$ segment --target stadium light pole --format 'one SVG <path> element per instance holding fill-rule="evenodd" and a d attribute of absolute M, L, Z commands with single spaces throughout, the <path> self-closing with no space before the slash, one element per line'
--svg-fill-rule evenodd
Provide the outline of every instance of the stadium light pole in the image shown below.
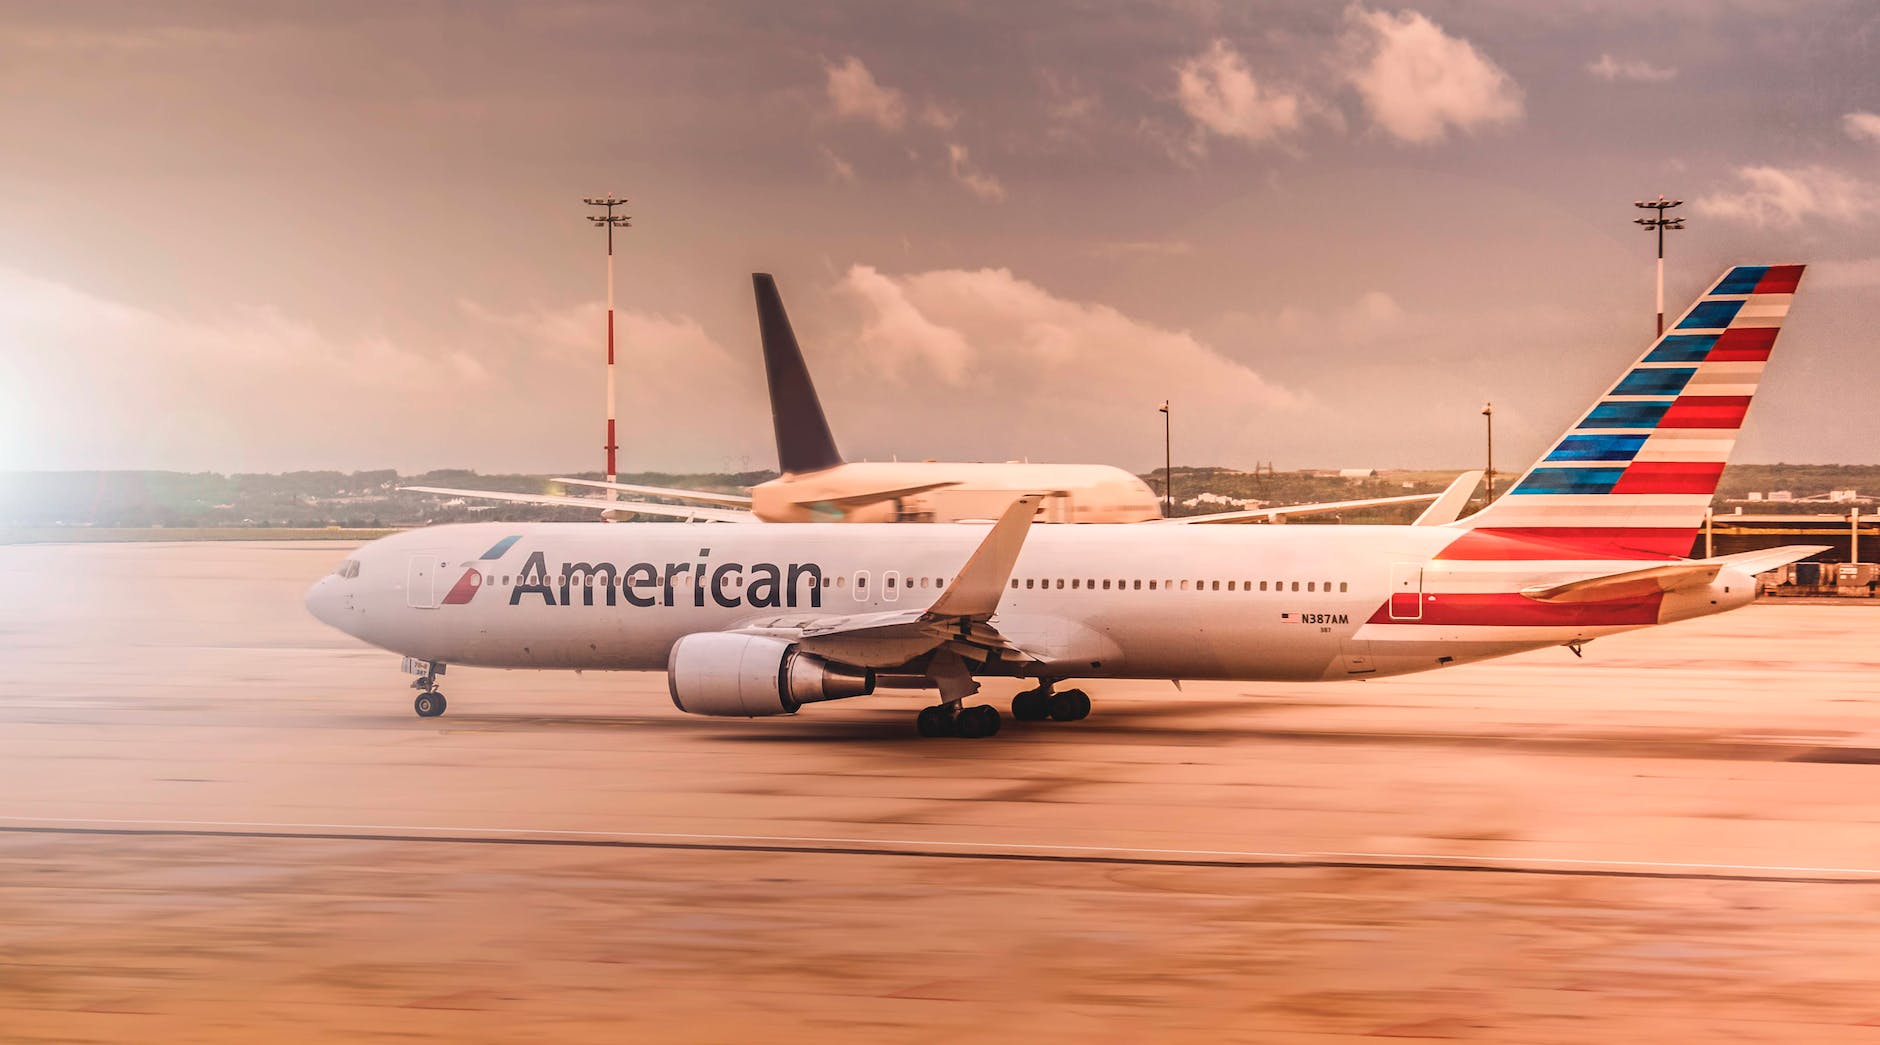
<path fill-rule="evenodd" d="M 1165 497 L 1165 517 L 1172 518 L 1172 463 L 1171 440 L 1171 413 L 1169 400 L 1164 400 L 1158 410 L 1164 416 L 1165 439 L 1165 470 L 1164 475 Z"/>
<path fill-rule="evenodd" d="M 1653 217 L 1634 218 L 1635 223 L 1657 232 L 1657 281 L 1656 290 L 1657 336 L 1663 336 L 1664 329 L 1664 234 L 1667 229 L 1675 231 L 1683 228 L 1684 218 L 1666 218 L 1666 211 L 1681 205 L 1682 200 L 1668 200 L 1662 193 L 1657 199 L 1648 201 L 1635 201 L 1635 207 L 1653 211 Z"/>
<path fill-rule="evenodd" d="M 1484 506 L 1492 502 L 1494 497 L 1495 479 L 1495 473 L 1493 467 L 1493 448 L 1492 425 L 1493 409 L 1492 402 L 1486 403 L 1480 414 L 1485 417 L 1487 441 L 1485 471 L 1486 486 L 1485 491 Z"/>
<path fill-rule="evenodd" d="M 615 367 L 614 286 L 613 229 L 630 227 L 630 216 L 614 213 L 616 207 L 624 207 L 628 201 L 610 193 L 603 197 L 587 197 L 582 201 L 591 207 L 605 207 L 605 215 L 589 213 L 588 218 L 593 225 L 607 228 L 606 359 L 606 397 L 605 480 L 610 483 L 617 482 L 616 400 Z M 618 491 L 609 489 L 606 496 L 610 500 L 618 499 Z"/>

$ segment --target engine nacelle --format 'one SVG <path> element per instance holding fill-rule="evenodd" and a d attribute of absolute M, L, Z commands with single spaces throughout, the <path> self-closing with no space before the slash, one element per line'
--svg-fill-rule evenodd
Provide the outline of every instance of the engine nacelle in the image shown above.
<path fill-rule="evenodd" d="M 669 691 L 675 707 L 685 713 L 725 717 L 756 717 L 795 713 L 803 704 L 865 695 L 874 692 L 876 681 L 873 670 L 840 665 L 801 651 L 787 641 L 766 636 L 719 633 L 701 633 L 682 637 L 671 649 L 668 665 Z"/>

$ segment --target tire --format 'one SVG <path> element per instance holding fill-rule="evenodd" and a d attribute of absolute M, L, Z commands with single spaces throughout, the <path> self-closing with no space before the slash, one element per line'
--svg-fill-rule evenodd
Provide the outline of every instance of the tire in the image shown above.
<path fill-rule="evenodd" d="M 1018 721 L 1039 721 L 1047 718 L 1049 713 L 1047 695 L 1039 690 L 1028 690 L 1015 695 L 1012 701 L 1011 708 L 1013 718 Z"/>
<path fill-rule="evenodd" d="M 441 714 L 443 709 L 441 697 L 433 693 L 420 693 L 414 700 L 414 710 L 419 717 L 430 718 Z"/>
<path fill-rule="evenodd" d="M 917 729 L 921 737 L 931 738 L 954 736 L 957 731 L 957 724 L 954 718 L 943 708 L 937 706 L 924 709 L 917 715 Z"/>

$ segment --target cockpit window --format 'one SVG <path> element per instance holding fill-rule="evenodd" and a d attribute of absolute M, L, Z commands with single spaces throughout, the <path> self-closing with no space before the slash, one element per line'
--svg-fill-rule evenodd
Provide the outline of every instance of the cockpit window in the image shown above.
<path fill-rule="evenodd" d="M 348 559 L 344 561 L 333 571 L 334 575 L 344 579 L 352 579 L 358 577 L 360 564 L 357 560 Z"/>

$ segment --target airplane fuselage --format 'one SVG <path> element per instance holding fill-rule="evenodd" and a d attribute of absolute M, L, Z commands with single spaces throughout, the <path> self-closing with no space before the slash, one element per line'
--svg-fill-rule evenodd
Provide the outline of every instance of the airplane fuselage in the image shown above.
<path fill-rule="evenodd" d="M 1055 678 L 1326 680 L 1402 674 L 1556 645 L 1734 608 L 1751 601 L 1754 578 L 1727 568 L 1709 585 L 1615 601 L 1546 606 L 1521 596 L 1522 589 L 1635 568 L 1638 562 L 1587 560 L 1548 562 L 1442 558 L 1462 532 L 1450 527 L 1355 526 L 1201 527 L 1035 527 L 1026 540 L 991 624 L 1028 658 L 1019 666 L 988 665 L 984 672 Z M 421 660 L 500 668 L 661 670 L 675 641 L 694 633 L 800 626 L 819 619 L 927 607 L 945 588 L 988 532 L 985 526 L 804 525 L 781 528 L 702 525 L 476 524 L 426 528 L 372 542 L 309 594 L 309 605 L 321 620 L 376 645 Z"/>

